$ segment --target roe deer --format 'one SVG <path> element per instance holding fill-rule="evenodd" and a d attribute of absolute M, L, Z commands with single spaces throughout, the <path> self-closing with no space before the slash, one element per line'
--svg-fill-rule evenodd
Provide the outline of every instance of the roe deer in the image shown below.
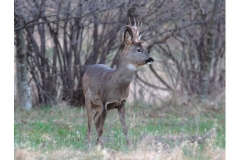
<path fill-rule="evenodd" d="M 150 64 L 154 59 L 150 57 L 148 53 L 144 50 L 141 44 L 143 41 L 140 40 L 139 29 L 136 24 L 136 20 L 134 18 L 134 25 L 132 26 L 129 18 L 129 24 L 125 26 L 124 39 L 125 44 L 124 48 L 120 54 L 119 63 L 119 67 L 116 69 L 111 68 L 103 64 L 97 64 L 88 66 L 83 76 L 82 81 L 83 92 L 85 97 L 85 106 L 87 111 L 88 121 L 87 133 L 88 145 L 91 146 L 90 138 L 91 136 L 91 129 L 92 119 L 94 120 L 96 130 L 98 135 L 96 145 L 99 144 L 103 145 L 103 141 L 101 140 L 101 136 L 103 132 L 103 126 L 107 115 L 107 111 L 111 109 L 118 109 L 119 118 L 121 123 L 124 134 L 126 138 L 127 145 L 129 145 L 128 135 L 127 137 L 128 130 L 125 121 L 125 103 L 127 98 L 129 94 L 129 85 L 131 81 L 138 66 L 146 64 Z M 96 112 L 93 118 L 92 117 L 92 109 L 96 109 Z"/>

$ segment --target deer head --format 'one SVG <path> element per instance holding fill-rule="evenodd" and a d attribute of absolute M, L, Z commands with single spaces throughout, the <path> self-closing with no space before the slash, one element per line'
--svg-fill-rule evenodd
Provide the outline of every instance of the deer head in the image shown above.
<path fill-rule="evenodd" d="M 154 61 L 144 49 L 142 46 L 143 41 L 141 39 L 141 35 L 139 34 L 140 30 L 139 32 L 140 27 L 138 23 L 138 26 L 135 19 L 134 20 L 134 24 L 132 27 L 130 17 L 129 20 L 129 24 L 125 26 L 126 28 L 124 35 L 124 40 L 125 46 L 123 51 L 120 56 L 120 64 L 123 63 L 121 64 L 129 66 L 133 69 L 136 69 L 138 66 L 146 64 L 150 64 Z"/>

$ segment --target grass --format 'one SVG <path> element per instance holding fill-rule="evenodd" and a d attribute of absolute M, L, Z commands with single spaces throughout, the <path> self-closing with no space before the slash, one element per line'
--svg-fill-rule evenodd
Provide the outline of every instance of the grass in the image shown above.
<path fill-rule="evenodd" d="M 144 104 L 127 104 L 126 115 L 129 131 L 128 135 L 131 142 L 131 146 L 127 147 L 118 116 L 117 110 L 109 111 L 104 127 L 103 138 L 106 146 L 102 149 L 95 146 L 88 150 L 86 138 L 86 128 L 87 118 L 85 109 L 71 107 L 63 105 L 52 107 L 35 108 L 29 111 L 19 109 L 15 107 L 14 122 L 14 137 L 15 159 L 225 159 L 225 110 L 223 104 L 218 104 L 213 106 L 202 104 L 193 107 L 189 106 L 146 107 Z M 93 147 L 98 135 L 93 127 L 92 140 Z"/>

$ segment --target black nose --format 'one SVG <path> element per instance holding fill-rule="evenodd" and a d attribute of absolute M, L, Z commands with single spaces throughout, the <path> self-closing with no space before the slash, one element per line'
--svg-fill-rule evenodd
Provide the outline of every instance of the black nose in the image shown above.
<path fill-rule="evenodd" d="M 154 59 L 150 57 L 150 58 L 144 61 L 147 63 L 149 63 L 150 61 L 150 63 L 154 61 Z"/>

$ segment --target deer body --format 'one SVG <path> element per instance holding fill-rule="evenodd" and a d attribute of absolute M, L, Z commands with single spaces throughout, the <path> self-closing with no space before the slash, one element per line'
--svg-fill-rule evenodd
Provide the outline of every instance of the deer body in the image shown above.
<path fill-rule="evenodd" d="M 93 118 L 98 135 L 96 144 L 100 143 L 103 144 L 101 137 L 103 131 L 103 127 L 106 117 L 108 110 L 116 108 L 118 112 L 121 124 L 126 138 L 127 144 L 130 144 L 127 135 L 127 127 L 125 121 L 125 103 L 127 98 L 129 94 L 129 86 L 133 77 L 137 67 L 153 61 L 153 59 L 146 53 L 141 45 L 142 42 L 138 33 L 138 29 L 135 20 L 134 26 L 127 25 L 124 37 L 125 46 L 123 50 L 120 54 L 119 67 L 116 69 L 111 68 L 103 64 L 97 64 L 89 66 L 85 72 L 82 79 L 82 83 L 83 91 L 85 98 L 85 106 L 87 110 L 88 120 L 88 134 L 87 132 L 88 144 L 90 145 L 91 128 L 92 120 L 92 108 L 97 110 Z"/>
<path fill-rule="evenodd" d="M 86 92 L 86 96 L 89 97 L 90 101 L 97 105 L 107 104 L 111 103 L 116 102 L 120 103 L 128 97 L 129 89 L 129 85 L 131 81 L 134 74 L 134 71 L 130 70 L 126 68 L 117 69 L 113 69 L 105 65 L 101 64 L 97 64 L 89 67 L 85 75 L 84 79 L 87 83 L 84 83 L 84 88 L 87 88 Z"/>

